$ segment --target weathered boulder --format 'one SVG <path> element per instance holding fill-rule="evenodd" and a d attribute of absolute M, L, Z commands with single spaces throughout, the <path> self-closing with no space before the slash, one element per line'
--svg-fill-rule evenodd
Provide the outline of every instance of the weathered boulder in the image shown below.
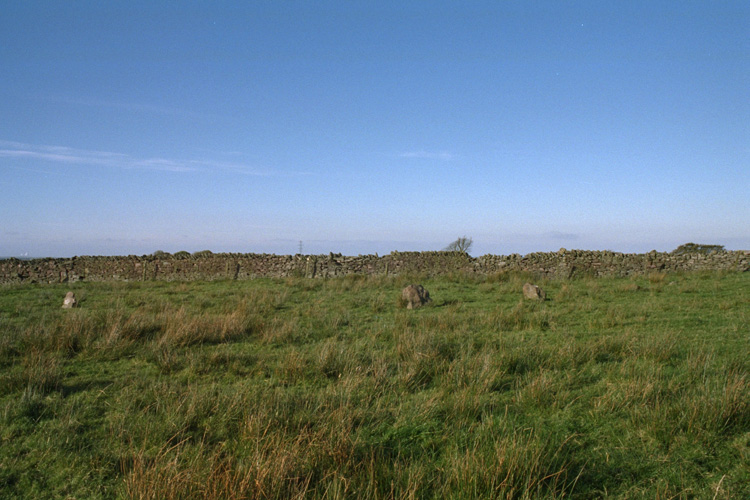
<path fill-rule="evenodd" d="M 546 299 L 546 293 L 539 287 L 530 283 L 525 283 L 523 286 L 523 292 L 524 298 L 529 299 L 538 300 L 542 300 L 542 301 Z"/>
<path fill-rule="evenodd" d="M 63 302 L 62 308 L 72 308 L 77 307 L 77 300 L 76 300 L 74 292 L 70 291 L 66 293 L 66 295 Z"/>
<path fill-rule="evenodd" d="M 402 298 L 406 303 L 407 309 L 412 309 L 420 307 L 431 300 L 429 293 L 422 285 L 417 285 L 413 284 L 406 287 L 402 290 Z"/>

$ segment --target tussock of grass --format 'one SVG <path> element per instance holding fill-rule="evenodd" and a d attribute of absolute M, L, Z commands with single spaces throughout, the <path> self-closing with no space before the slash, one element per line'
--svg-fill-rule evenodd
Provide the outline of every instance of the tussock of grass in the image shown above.
<path fill-rule="evenodd" d="M 750 373 L 746 274 L 655 274 L 637 278 L 544 280 L 537 276 L 502 273 L 488 278 L 456 274 L 443 278 L 407 276 L 174 283 L 88 283 L 76 285 L 82 308 L 60 311 L 63 285 L 4 287 L 0 299 L 0 496 L 12 498 L 203 498 L 207 499 L 302 498 L 746 498 L 750 493 Z M 402 287 L 412 282 L 424 283 L 434 302 L 413 312 L 397 305 Z M 522 301 L 521 286 L 528 280 L 547 290 L 548 301 Z"/>

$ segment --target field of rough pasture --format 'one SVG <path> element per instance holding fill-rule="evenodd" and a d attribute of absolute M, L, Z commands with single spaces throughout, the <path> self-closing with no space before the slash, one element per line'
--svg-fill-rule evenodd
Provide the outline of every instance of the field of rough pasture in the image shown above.
<path fill-rule="evenodd" d="M 247 281 L 91 283 L 43 285 L 4 285 L 0 290 L 0 498 L 156 499 L 431 498 L 651 498 L 750 499 L 750 273 L 695 272 L 676 274 L 659 273 L 630 278 L 543 280 L 528 274 L 366 277 L 261 279 Z M 409 284 L 422 284 L 432 300 L 408 310 L 401 292 Z M 529 281 L 545 292 L 546 300 L 524 300 L 522 288 Z M 76 307 L 62 308 L 67 291 L 75 292 Z"/>

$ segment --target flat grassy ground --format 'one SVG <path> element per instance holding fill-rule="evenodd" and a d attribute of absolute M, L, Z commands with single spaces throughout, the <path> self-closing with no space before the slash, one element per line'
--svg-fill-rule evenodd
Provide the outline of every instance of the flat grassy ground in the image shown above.
<path fill-rule="evenodd" d="M 635 278 L 546 281 L 515 274 L 481 277 L 360 277 L 176 283 L 157 282 L 6 286 L 0 288 L 0 498 L 223 498 L 649 498 L 750 499 L 750 273 L 655 274 Z M 398 300 L 403 285 L 422 282 L 434 300 L 428 307 L 408 311 Z M 546 302 L 521 301 L 521 286 L 530 279 L 547 290 Z M 74 290 L 82 304 L 77 310 L 60 309 L 67 290 Z"/>

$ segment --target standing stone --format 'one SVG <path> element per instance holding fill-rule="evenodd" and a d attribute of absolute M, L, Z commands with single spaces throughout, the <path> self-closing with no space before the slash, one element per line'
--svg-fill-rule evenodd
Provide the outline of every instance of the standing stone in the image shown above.
<path fill-rule="evenodd" d="M 526 299 L 541 300 L 546 300 L 546 293 L 539 287 L 530 283 L 525 283 L 523 286 L 523 294 Z"/>
<path fill-rule="evenodd" d="M 74 292 L 70 291 L 66 293 L 66 295 L 63 302 L 62 308 L 66 308 L 65 309 L 77 307 L 77 300 L 76 300 Z"/>
<path fill-rule="evenodd" d="M 402 298 L 406 303 L 407 309 L 412 309 L 420 307 L 431 300 L 429 293 L 422 285 L 415 285 L 413 284 L 406 287 L 402 290 Z"/>

